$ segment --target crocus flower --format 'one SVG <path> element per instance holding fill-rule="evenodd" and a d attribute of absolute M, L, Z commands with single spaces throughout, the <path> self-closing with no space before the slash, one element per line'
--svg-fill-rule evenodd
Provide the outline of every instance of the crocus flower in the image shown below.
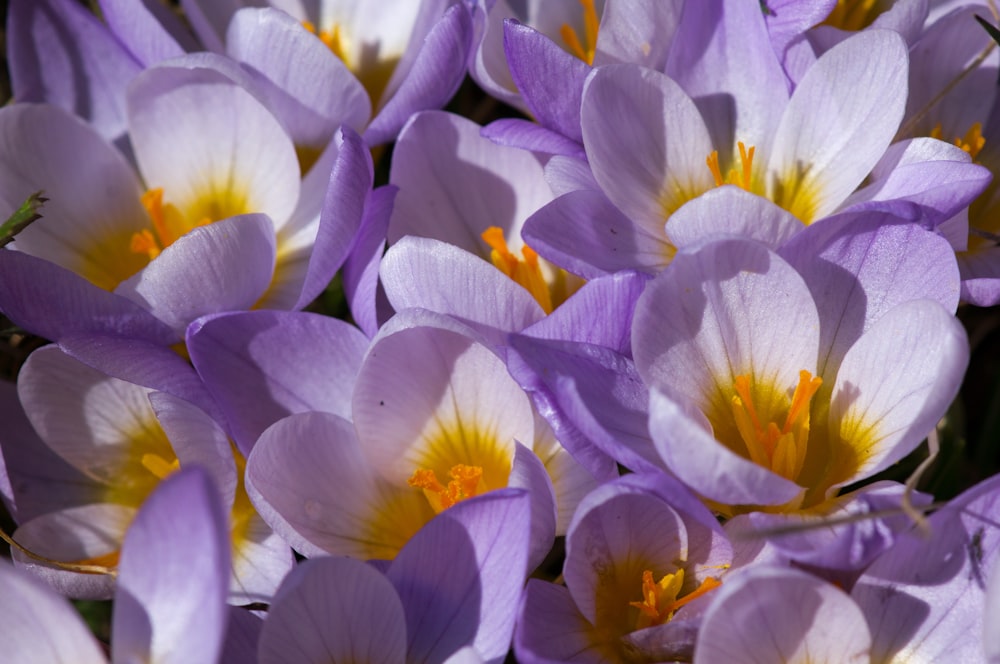
<path fill-rule="evenodd" d="M 434 518 L 409 541 L 383 572 L 352 558 L 318 557 L 304 562 L 286 578 L 270 607 L 260 638 L 260 663 L 294 662 L 301 663 L 356 660 L 394 662 L 458 662 L 452 657 L 470 647 L 474 653 L 462 653 L 460 657 L 479 656 L 481 661 L 500 662 L 508 652 L 514 617 L 526 569 L 529 538 L 529 498 L 523 491 L 505 490 L 466 500 Z"/>
<path fill-rule="evenodd" d="M 187 662 L 216 661 L 222 649 L 226 626 L 226 598 L 229 555 L 224 513 L 217 491 L 208 472 L 193 466 L 167 479 L 144 503 L 126 534 L 118 571 L 118 589 L 112 617 L 111 661 Z M 0 563 L 0 611 L 3 617 L 0 626 L 8 657 L 19 662 L 70 662 L 86 664 L 107 662 L 102 649 L 69 603 L 36 580 L 5 563 Z"/>
<path fill-rule="evenodd" d="M 969 353 L 964 332 L 945 306 L 954 307 L 956 283 L 952 266 L 950 303 L 920 298 L 921 286 L 901 280 L 892 302 L 866 303 L 867 284 L 885 283 L 887 273 L 875 262 L 862 270 L 866 257 L 852 253 L 850 235 L 831 235 L 842 239 L 823 250 L 856 266 L 853 273 L 834 277 L 835 266 L 816 259 L 816 250 L 787 253 L 799 271 L 781 257 L 753 241 L 722 240 L 678 256 L 671 268 L 652 281 L 640 298 L 632 333 L 637 370 L 650 387 L 650 433 L 667 466 L 699 493 L 738 512 L 750 505 L 769 505 L 783 511 L 818 506 L 835 495 L 838 488 L 878 472 L 911 451 L 941 417 L 957 390 Z"/>
<path fill-rule="evenodd" d="M 521 662 L 565 661 L 584 662 L 670 661 L 690 657 L 705 597 L 711 597 L 725 581 L 733 551 L 712 514 L 677 481 L 662 475 L 630 475 L 596 488 L 581 503 L 566 534 L 565 587 L 536 579 L 529 580 L 519 613 L 514 649 Z"/>
<path fill-rule="evenodd" d="M 184 1 L 185 12 L 205 50 L 229 55 L 275 85 L 287 96 L 301 98 L 298 102 L 286 98 L 279 103 L 304 106 L 323 117 L 346 100 L 329 83 L 355 97 L 360 92 L 365 110 L 363 120 L 366 141 L 373 146 L 392 139 L 413 112 L 445 106 L 461 82 L 471 44 L 472 24 L 468 10 L 460 3 L 444 0 L 401 1 L 376 3 L 354 2 L 292 3 L 277 0 L 267 3 L 233 2 L 224 5 L 196 0 Z M 102 11 L 115 37 L 146 67 L 197 48 L 194 40 L 157 12 L 123 0 L 101 0 Z M 321 81 L 309 79 L 306 73 L 322 72 Z"/>
<path fill-rule="evenodd" d="M 584 92 L 581 111 L 585 152 L 600 192 L 572 190 L 541 210 L 526 223 L 524 238 L 543 256 L 576 255 L 600 269 L 621 265 L 626 255 L 634 268 L 655 272 L 668 264 L 677 246 L 669 240 L 672 215 L 688 202 L 717 187 L 738 188 L 767 200 L 760 204 L 788 211 L 779 221 L 796 229 L 829 215 L 848 210 L 849 197 L 882 158 L 902 120 L 906 90 L 907 54 L 901 38 L 893 32 L 877 29 L 856 34 L 820 56 L 793 89 L 774 57 L 759 10 L 750 3 L 715 4 L 712 12 L 685 11 L 666 68 L 667 75 L 632 65 L 610 65 L 591 72 Z M 911 169 L 908 182 L 922 181 L 928 187 L 937 176 L 930 171 Z M 568 218 L 585 231 L 572 234 L 563 232 Z M 722 94 L 733 98 L 733 104 L 713 104 Z M 963 166 L 984 177 L 982 168 L 967 163 Z M 609 255 L 604 246 L 614 246 L 616 255 Z M 724 37 L 738 31 L 740 40 Z M 595 196 L 609 202 L 595 205 Z M 707 45 L 701 34 L 712 35 Z M 730 52 L 739 43 L 739 54 Z"/>
<path fill-rule="evenodd" d="M 160 343 L 176 342 L 191 319 L 208 312 L 265 306 L 300 309 L 321 291 L 347 255 L 371 186 L 370 157 L 359 138 L 346 129 L 325 208 L 322 195 L 300 181 L 294 147 L 276 119 L 248 92 L 213 68 L 167 68 L 146 70 L 131 86 L 129 125 L 140 172 L 136 174 L 121 154 L 78 120 L 51 106 L 14 105 L 0 114 L 0 129 L 9 147 L 3 158 L 4 206 L 13 209 L 29 190 L 45 189 L 50 199 L 45 224 L 36 223 L 18 236 L 15 252 L 4 251 L 0 261 L 6 284 L 0 308 L 21 326 L 54 340 L 84 330 L 145 337 Z M 39 282 L 59 284 L 46 298 L 34 297 Z M 76 168 L 71 155 L 88 154 L 89 168 Z"/>
<path fill-rule="evenodd" d="M 210 471 L 220 490 L 220 500 L 229 511 L 228 528 L 232 542 L 231 596 L 234 603 L 266 601 L 293 562 L 287 546 L 265 526 L 250 504 L 242 482 L 244 459 L 233 448 L 222 428 L 207 414 L 189 401 L 102 374 L 51 346 L 34 351 L 19 376 L 18 389 L 25 412 L 44 444 L 80 474 L 75 487 L 71 485 L 75 502 L 21 522 L 14 536 L 23 546 L 51 560 L 116 568 L 123 536 L 141 504 L 160 483 L 184 466 L 198 463 Z M 113 589 L 113 577 L 64 571 L 58 564 L 44 565 L 16 551 L 15 562 L 30 567 L 65 594 L 76 597 L 108 597 Z M 35 491 L 62 492 L 60 484 L 47 484 L 40 478 L 18 493 L 27 499 L 25 516 L 29 516 Z M 166 373 L 190 368 L 178 357 L 164 350 L 176 363 L 159 363 L 151 370 Z M 3 440 L 8 451 L 31 440 Z"/>
<path fill-rule="evenodd" d="M 302 413 L 285 418 L 268 428 L 258 439 L 248 460 L 248 491 L 264 518 L 303 555 L 338 554 L 364 559 L 391 559 L 431 517 L 470 497 L 508 486 L 527 488 L 532 498 L 532 569 L 550 549 L 556 532 L 562 532 L 576 502 L 594 481 L 574 464 L 534 412 L 529 398 L 509 376 L 501 359 L 491 349 L 441 320 L 434 326 L 422 324 L 420 312 L 404 313 L 390 321 L 368 351 L 354 386 L 352 421 L 326 413 Z"/>

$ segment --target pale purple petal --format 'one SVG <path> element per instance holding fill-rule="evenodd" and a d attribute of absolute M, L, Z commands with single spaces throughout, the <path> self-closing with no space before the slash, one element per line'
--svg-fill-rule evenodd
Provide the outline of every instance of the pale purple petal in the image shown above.
<path fill-rule="evenodd" d="M 1000 539 L 998 527 L 998 478 L 994 477 L 964 492 L 949 505 L 929 517 L 930 538 L 915 529 L 901 538 L 893 547 L 870 566 L 854 586 L 852 595 L 865 613 L 874 637 L 872 661 L 887 661 L 897 658 L 908 658 L 915 661 L 982 661 L 984 629 L 994 630 L 996 625 L 984 626 L 984 602 L 991 566 L 995 572 Z"/>
<path fill-rule="evenodd" d="M 903 222 L 892 215 L 870 212 L 847 215 L 822 221 L 809 227 L 780 250 L 780 254 L 792 264 L 805 280 L 814 300 L 820 304 L 820 346 L 822 350 L 819 365 L 822 374 L 832 375 L 850 346 L 883 315 L 897 305 L 918 298 L 934 299 L 951 312 L 958 305 L 959 279 L 951 247 L 943 238 L 912 223 Z"/>
<path fill-rule="evenodd" d="M 525 241 L 542 256 L 574 273 L 587 278 L 591 278 L 628 269 L 640 270 L 649 273 L 658 273 L 669 263 L 674 251 L 661 225 L 654 231 L 634 223 L 601 192 L 592 190 L 580 190 L 566 193 L 534 213 L 525 223 L 523 234 Z"/>
<path fill-rule="evenodd" d="M 399 188 L 389 230 L 389 242 L 394 243 L 407 234 L 443 240 L 475 254 L 488 257 L 490 252 L 480 233 L 495 225 L 503 230 L 509 246 L 515 251 L 521 243 L 516 229 L 530 214 L 553 198 L 544 178 L 542 163 L 536 156 L 523 150 L 499 145 L 480 135 L 480 126 L 465 118 L 445 112 L 424 112 L 413 117 L 404 129 L 394 151 L 390 182 Z"/>
<path fill-rule="evenodd" d="M 803 77 L 784 111 L 772 145 L 767 171 L 778 176 L 768 195 L 806 222 L 826 216 L 836 209 L 863 180 L 882 156 L 898 128 L 906 98 L 907 68 L 906 47 L 899 34 L 884 30 L 868 30 L 856 34 L 824 54 Z"/>
<path fill-rule="evenodd" d="M 119 550 L 126 531 L 136 512 L 132 507 L 102 503 L 93 503 L 50 513 L 24 523 L 12 534 L 13 539 L 33 553 L 52 561 L 101 564 L 99 559 L 107 556 L 113 558 Z M 111 599 L 115 588 L 115 578 L 109 574 L 85 573 L 63 569 L 49 562 L 30 557 L 16 549 L 11 549 L 11 556 L 16 566 L 30 572 L 42 580 L 60 594 L 72 598 L 102 600 Z"/>
<path fill-rule="evenodd" d="M 536 579 L 529 579 L 522 598 L 514 639 L 514 650 L 519 662 L 530 664 L 546 662 L 573 662 L 581 664 L 600 664 L 607 661 L 604 654 L 605 647 L 596 631 L 576 607 L 568 588 Z"/>
<path fill-rule="evenodd" d="M 106 659 L 98 643 L 81 619 L 75 608 L 67 601 L 28 576 L 17 571 L 4 560 L 0 565 L 0 631 L 4 644 L 4 656 L 23 664 L 104 664 Z"/>
<path fill-rule="evenodd" d="M 729 236 L 755 239 L 775 249 L 804 228 L 801 222 L 790 213 L 767 200 L 737 187 L 727 185 L 710 190 L 681 206 L 670 218 L 666 226 L 666 234 L 670 243 L 679 249 L 688 248 L 706 240 Z"/>
<path fill-rule="evenodd" d="M 830 425 L 851 452 L 836 470 L 842 474 L 831 476 L 839 486 L 876 473 L 894 463 L 913 450 L 933 428 L 956 396 L 969 360 L 969 347 L 966 333 L 960 322 L 937 302 L 926 300 L 913 300 L 896 306 L 879 319 L 844 356 L 833 390 L 830 409 Z"/>
<path fill-rule="evenodd" d="M 382 320 L 379 315 L 379 301 L 384 299 L 384 294 L 379 289 L 379 268 L 385 249 L 385 242 L 397 189 L 390 184 L 370 191 L 365 207 L 365 213 L 352 250 L 344 264 L 342 275 L 344 291 L 355 323 L 370 338 L 375 336 Z"/>
<path fill-rule="evenodd" d="M 556 506 L 553 484 L 542 462 L 533 451 L 521 444 L 517 443 L 508 483 L 508 487 L 525 489 L 531 497 L 531 513 L 530 520 L 531 532 L 527 570 L 535 570 L 552 548 L 556 535 Z"/>
<path fill-rule="evenodd" d="M 73 273 L 52 263 L 15 251 L 0 251 L 0 281 L 5 285 L 0 291 L 0 310 L 18 326 L 42 337 L 56 341 L 75 334 L 100 333 L 142 338 L 161 344 L 170 344 L 179 340 L 180 335 L 152 315 L 148 310 L 125 298 L 105 291 Z"/>
<path fill-rule="evenodd" d="M 521 490 L 504 489 L 465 500 L 439 514 L 411 539 L 390 566 L 387 575 L 399 594 L 406 613 L 409 659 L 416 661 L 438 661 L 465 646 L 473 646 L 485 660 L 499 662 L 509 650 L 517 606 L 527 572 L 526 563 L 529 545 L 530 497 Z"/>
<path fill-rule="evenodd" d="M 350 418 L 350 403 L 355 377 L 368 344 L 366 338 L 358 330 L 339 320 L 310 313 L 256 311 L 220 315 L 198 321 L 188 330 L 187 345 L 192 360 L 199 374 L 224 410 L 237 444 L 247 454 L 262 431 L 271 424 L 292 413 L 314 410 L 330 412 L 345 418 Z"/>
<path fill-rule="evenodd" d="M 469 10 L 463 5 L 450 7 L 427 36 L 416 59 L 399 87 L 385 105 L 378 112 L 363 136 L 370 145 L 377 145 L 394 139 L 408 119 L 416 112 L 443 107 L 457 90 L 466 71 L 466 61 L 471 48 L 473 26 Z"/>
<path fill-rule="evenodd" d="M 13 93 L 18 101 L 51 103 L 73 112 L 95 126 L 106 139 L 117 141 L 126 132 L 125 101 L 125 87 L 140 71 L 140 66 L 95 16 L 77 3 L 70 0 L 21 0 L 12 3 L 7 23 L 8 53 Z"/>
<path fill-rule="evenodd" d="M 610 65 L 594 70 L 587 81 L 581 112 L 584 142 L 594 176 L 609 199 L 631 219 L 650 233 L 659 233 L 668 214 L 685 202 L 713 186 L 714 182 L 705 160 L 713 150 L 710 136 L 695 104 L 675 81 L 658 72 L 631 65 Z"/>
<path fill-rule="evenodd" d="M 295 307 L 300 310 L 320 294 L 349 255 L 364 220 L 367 197 L 371 191 L 373 174 L 371 157 L 368 147 L 351 128 L 342 128 L 336 140 L 342 143 L 330 176 L 330 184 L 326 192 L 317 235 L 304 285 Z"/>
<path fill-rule="evenodd" d="M 710 132 L 714 146 L 719 150 L 719 161 L 723 174 L 729 170 L 738 140 L 749 146 L 770 145 L 782 108 L 788 99 L 789 89 L 784 73 L 772 48 L 761 8 L 758 4 L 744 2 L 730 3 L 723 0 L 709 0 L 695 3 L 685 3 L 664 71 L 675 80 L 695 102 Z"/>
<path fill-rule="evenodd" d="M 959 254 L 959 266 L 962 278 L 961 293 L 962 300 L 978 306 L 992 306 L 1000 302 L 1000 247 L 990 247 L 978 251 Z"/>
<path fill-rule="evenodd" d="M 451 244 L 427 238 L 405 237 L 391 247 L 383 258 L 380 269 L 381 279 L 390 303 L 397 311 L 416 306 L 452 316 L 485 331 L 495 330 L 493 336 L 505 332 L 519 331 L 540 320 L 544 315 L 541 307 L 528 291 L 481 258 Z"/>
<path fill-rule="evenodd" d="M 146 68 L 166 59 L 183 55 L 186 50 L 196 50 L 196 44 L 193 37 L 182 24 L 178 17 L 162 4 L 153 0 L 143 0 L 137 3 L 132 0 L 99 0 L 101 14 L 114 35 L 129 51 L 134 58 Z"/>
<path fill-rule="evenodd" d="M 578 143 L 582 141 L 580 122 L 580 107 L 584 82 L 591 69 L 587 64 L 535 29 L 508 18 L 504 23 L 504 48 L 510 73 L 522 96 L 532 116 L 543 126 L 554 130 Z"/>
<path fill-rule="evenodd" d="M 605 3 L 596 45 L 595 66 L 616 62 L 640 64 L 649 68 L 662 71 L 679 22 L 681 9 L 676 2 L 662 2 L 658 0 L 643 0 L 625 3 L 612 1 Z"/>
<path fill-rule="evenodd" d="M 494 121 L 482 128 L 481 135 L 499 145 L 517 148 L 533 152 L 557 155 L 567 155 L 581 159 L 585 158 L 585 152 L 581 144 L 558 133 L 530 121 L 517 118 L 503 118 Z"/>
<path fill-rule="evenodd" d="M 828 582 L 794 569 L 760 566 L 737 575 L 729 575 L 717 594 L 704 619 L 695 648 L 695 662 L 699 664 L 729 661 L 754 662 L 802 662 L 817 661 L 867 663 L 872 639 L 861 611 L 848 595 Z"/>
<path fill-rule="evenodd" d="M 230 218 L 197 228 L 170 245 L 142 271 L 119 285 L 115 292 L 147 308 L 158 318 L 182 334 L 190 322 L 201 315 L 223 311 L 250 309 L 266 290 L 274 270 L 276 248 L 272 221 L 264 214 L 249 214 Z"/>
<path fill-rule="evenodd" d="M 182 663 L 217 658 L 221 650 L 227 623 L 226 601 L 230 564 L 227 520 L 216 489 L 209 475 L 196 466 L 191 466 L 165 479 L 144 504 L 127 532 L 122 550 L 112 624 L 113 634 L 112 661 L 125 663 L 139 659 Z"/>
<path fill-rule="evenodd" d="M 285 580 L 270 607 L 260 635 L 258 660 L 261 664 L 298 663 L 304 664 L 359 661 L 390 664 L 406 660 L 406 635 L 404 610 L 393 586 L 381 573 L 365 563 L 349 558 L 320 557 L 301 563 Z"/>

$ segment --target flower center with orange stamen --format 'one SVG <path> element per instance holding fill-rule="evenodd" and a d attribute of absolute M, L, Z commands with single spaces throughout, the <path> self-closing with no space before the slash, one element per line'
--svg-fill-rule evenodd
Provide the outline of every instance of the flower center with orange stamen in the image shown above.
<path fill-rule="evenodd" d="M 434 471 L 429 469 L 417 469 L 408 480 L 408 486 L 421 489 L 434 511 L 438 513 L 465 499 L 484 493 L 488 489 L 483 479 L 483 467 L 458 464 L 449 469 L 449 475 L 451 479 L 447 485 L 441 485 Z"/>
<path fill-rule="evenodd" d="M 729 171 L 728 175 L 724 178 L 719 164 L 718 151 L 713 151 L 706 159 L 706 163 L 713 176 L 716 186 L 727 184 L 735 185 L 747 191 L 752 191 L 752 169 L 755 147 L 751 145 L 748 149 L 743 142 L 738 142 L 738 147 L 740 158 L 740 169 L 734 168 Z"/>
<path fill-rule="evenodd" d="M 985 139 L 982 135 L 982 124 L 979 122 L 974 122 L 964 136 L 954 138 L 951 143 L 969 154 L 974 161 L 985 144 Z M 943 140 L 943 132 L 941 123 L 938 123 L 930 132 L 930 137 L 941 140 Z"/>
<path fill-rule="evenodd" d="M 822 384 L 822 378 L 812 376 L 810 372 L 802 370 L 799 375 L 799 381 L 790 400 L 783 424 L 779 427 L 773 415 L 777 415 L 774 399 L 754 399 L 764 391 L 754 386 L 748 374 L 736 376 L 734 388 L 736 393 L 731 400 L 732 413 L 739 433 L 753 462 L 793 481 L 797 478 L 804 464 L 809 433 L 809 416 L 811 400 Z M 765 403 L 763 411 L 758 407 Z"/>
<path fill-rule="evenodd" d="M 640 611 L 635 630 L 661 625 L 671 620 L 675 612 L 683 606 L 720 586 L 721 582 L 716 578 L 708 577 L 693 591 L 682 597 L 678 598 L 684 579 L 684 569 L 679 569 L 674 573 L 663 576 L 659 582 L 654 582 L 652 571 L 644 570 L 642 577 L 642 601 L 628 603 Z"/>
<path fill-rule="evenodd" d="M 583 10 L 584 36 L 582 42 L 573 28 L 567 24 L 563 24 L 560 29 L 560 34 L 570 53 L 592 66 L 596 50 L 596 44 L 599 27 L 599 19 L 593 0 L 579 0 Z"/>
<path fill-rule="evenodd" d="M 514 281 L 526 289 L 535 299 L 546 313 L 551 313 L 554 307 L 549 287 L 541 270 L 537 253 L 526 245 L 521 249 L 522 258 L 517 258 L 509 249 L 505 240 L 503 230 L 498 227 L 490 227 L 480 235 L 491 249 L 491 261 L 498 269 Z"/>
<path fill-rule="evenodd" d="M 163 188 L 153 188 L 142 194 L 141 201 L 152 221 L 153 230 L 144 229 L 133 234 L 130 240 L 130 249 L 133 253 L 144 254 L 151 260 L 156 258 L 161 251 L 194 228 L 212 223 L 213 219 L 207 216 L 191 222 L 173 205 L 163 202 Z"/>

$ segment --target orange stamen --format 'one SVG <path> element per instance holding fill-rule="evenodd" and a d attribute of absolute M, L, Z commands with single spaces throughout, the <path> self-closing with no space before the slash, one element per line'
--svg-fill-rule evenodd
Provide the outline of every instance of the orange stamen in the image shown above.
<path fill-rule="evenodd" d="M 478 495 L 486 491 L 482 467 L 457 464 L 449 470 L 450 481 L 447 486 L 441 485 L 432 469 L 417 469 L 408 480 L 408 485 L 412 487 L 422 489 L 433 509 L 438 513 L 465 499 Z"/>
<path fill-rule="evenodd" d="M 578 0 L 583 9 L 584 37 L 582 43 L 574 29 L 569 24 L 563 24 L 560 28 L 560 35 L 571 53 L 591 66 L 596 52 L 596 44 L 599 28 L 599 20 L 593 0 Z"/>
<path fill-rule="evenodd" d="M 755 149 L 754 145 L 747 148 L 743 142 L 738 142 L 738 149 L 740 157 L 740 169 L 731 169 L 725 179 L 722 174 L 717 151 L 712 151 L 706 159 L 706 163 L 713 177 L 716 186 L 727 184 L 738 186 L 747 191 L 751 191 L 752 179 L 752 166 Z"/>
<path fill-rule="evenodd" d="M 503 230 L 498 227 L 490 227 L 481 234 L 482 239 L 491 249 L 491 261 L 502 272 L 527 290 L 536 300 L 546 313 L 550 313 L 554 309 L 549 288 L 541 271 L 537 253 L 526 245 L 521 249 L 522 258 L 518 259 L 509 249 L 505 240 Z"/>
<path fill-rule="evenodd" d="M 676 573 L 664 575 L 658 583 L 653 582 L 653 573 L 649 570 L 644 570 L 642 577 L 642 602 L 629 602 L 630 606 L 637 608 L 640 612 L 636 629 L 642 629 L 652 626 L 661 625 L 671 620 L 677 610 L 694 600 L 721 586 L 721 582 L 715 578 L 709 577 L 703 580 L 697 588 L 683 597 L 678 597 L 684 578 L 684 569 L 678 569 Z"/>

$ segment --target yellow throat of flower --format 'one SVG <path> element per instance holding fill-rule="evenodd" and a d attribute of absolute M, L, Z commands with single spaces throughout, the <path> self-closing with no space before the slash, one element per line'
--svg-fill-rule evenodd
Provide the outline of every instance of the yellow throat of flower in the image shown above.
<path fill-rule="evenodd" d="M 882 11 L 878 6 L 878 0 L 838 0 L 832 11 L 822 24 L 848 31 L 858 31 L 872 24 Z"/>
<path fill-rule="evenodd" d="M 745 374 L 736 376 L 734 383 L 735 394 L 731 399 L 732 414 L 737 428 L 751 460 L 755 463 L 793 481 L 798 477 L 804 465 L 809 435 L 810 403 L 823 381 L 818 377 L 813 377 L 809 371 L 801 370 L 799 376 L 799 381 L 786 408 L 780 408 L 782 398 L 775 398 L 773 391 L 752 383 L 750 375 Z M 778 421 L 783 410 L 785 414 L 783 423 L 779 426 Z"/>
<path fill-rule="evenodd" d="M 133 234 L 130 239 L 130 252 L 147 256 L 149 260 L 153 260 L 165 249 L 181 237 L 197 227 L 208 225 L 216 221 L 250 211 L 245 196 L 226 192 L 221 195 L 211 192 L 197 201 L 186 214 L 173 204 L 164 202 L 164 192 L 162 188 L 155 188 L 147 191 L 141 196 L 141 201 L 147 212 L 152 223 L 152 230 L 144 229 Z"/>
<path fill-rule="evenodd" d="M 592 66 L 596 50 L 596 44 L 599 28 L 599 20 L 593 0 L 579 0 L 583 10 L 583 22 L 584 28 L 582 41 L 579 37 L 573 27 L 567 24 L 563 24 L 560 29 L 560 35 L 565 43 L 569 52 L 588 64 Z"/>

